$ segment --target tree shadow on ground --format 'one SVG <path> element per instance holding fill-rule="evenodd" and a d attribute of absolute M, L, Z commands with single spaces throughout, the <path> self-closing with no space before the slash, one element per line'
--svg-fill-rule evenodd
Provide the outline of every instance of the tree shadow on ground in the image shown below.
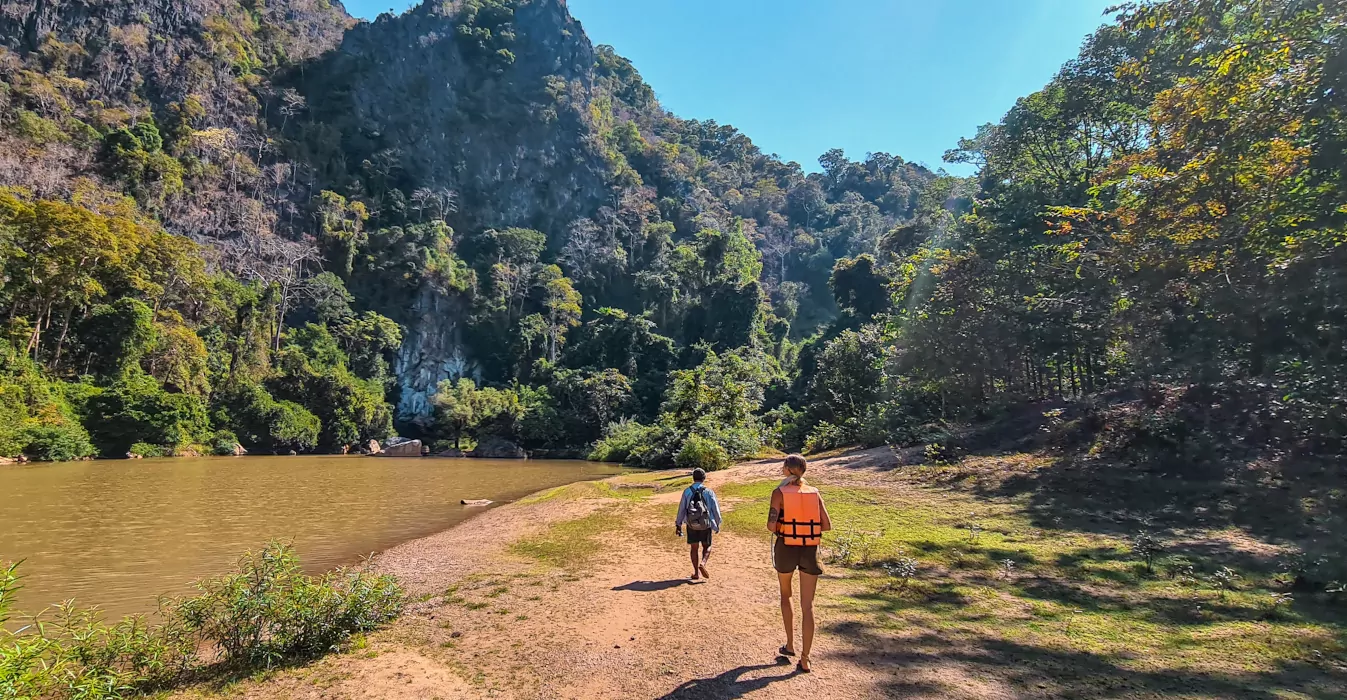
<path fill-rule="evenodd" d="M 659 700 L 727 699 L 740 698 L 752 692 L 760 690 L 775 682 L 786 680 L 799 674 L 786 657 L 778 657 L 775 663 L 736 667 L 711 678 L 689 680 L 666 695 L 660 696 Z M 773 668 L 789 669 L 784 673 L 743 680 L 739 680 L 744 674 Z"/>
<path fill-rule="evenodd" d="M 635 581 L 614 587 L 610 590 L 617 591 L 654 592 L 666 590 L 684 585 L 697 585 L 697 583 L 688 578 L 681 578 L 661 581 Z"/>
<path fill-rule="evenodd" d="M 877 688 L 888 697 L 932 696 L 932 677 L 949 676 L 949 684 L 935 683 L 935 691 L 949 697 L 977 695 L 961 682 L 970 677 L 999 688 L 999 694 L 1020 698 L 1113 698 L 1179 695 L 1197 698 L 1245 698 L 1255 700 L 1273 700 L 1293 691 L 1316 700 L 1342 697 L 1341 689 L 1347 686 L 1347 671 L 1303 663 L 1283 664 L 1274 672 L 1208 673 L 1177 668 L 1159 669 L 1129 666 L 1127 657 L 1040 646 L 1009 640 L 975 635 L 953 638 L 947 635 L 927 634 L 896 639 L 877 633 L 862 623 L 849 622 L 828 627 L 830 632 L 848 641 L 852 648 L 829 655 L 858 665 L 892 672 Z"/>

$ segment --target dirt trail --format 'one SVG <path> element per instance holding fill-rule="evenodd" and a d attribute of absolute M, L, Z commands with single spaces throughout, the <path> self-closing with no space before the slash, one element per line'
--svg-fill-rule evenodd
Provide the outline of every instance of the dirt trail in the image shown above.
<path fill-rule="evenodd" d="M 803 676 L 775 653 L 783 638 L 767 534 L 760 538 L 726 533 L 717 537 L 708 581 L 690 583 L 686 544 L 673 534 L 671 512 L 682 489 L 674 487 L 640 500 L 588 499 L 527 502 L 499 507 L 447 532 L 399 546 L 377 557 L 375 567 L 399 575 L 416 601 L 394 627 L 371 636 L 364 648 L 227 689 L 230 695 L 253 698 L 740 698 L 784 697 L 789 693 L 811 698 L 881 697 L 880 688 L 894 680 L 893 666 L 857 662 L 856 658 L 876 658 L 882 649 L 859 654 L 846 639 L 822 630 L 847 614 L 826 594 L 834 582 L 825 574 L 817 607 L 821 627 L 813 655 L 816 672 Z M 545 531 L 550 525 L 582 518 L 600 509 L 622 526 L 600 535 L 591 560 L 575 572 L 544 566 L 511 552 L 511 544 Z M 893 454 L 877 451 L 816 463 L 810 473 L 817 481 L 866 481 L 873 465 L 893 465 Z M 711 486 L 768 478 L 777 474 L 777 464 L 759 462 L 712 474 Z M 1001 693 L 968 679 L 972 696 L 995 697 Z M 947 676 L 936 687 L 950 688 Z"/>

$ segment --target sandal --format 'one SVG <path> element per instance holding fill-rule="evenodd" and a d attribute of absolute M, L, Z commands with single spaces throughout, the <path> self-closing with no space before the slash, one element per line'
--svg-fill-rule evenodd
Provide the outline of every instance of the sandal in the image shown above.
<path fill-rule="evenodd" d="M 711 578 L 709 573 L 706 568 L 704 563 L 699 566 L 699 570 L 700 574 L 703 578 L 707 579 Z"/>
<path fill-rule="evenodd" d="M 802 658 L 796 665 L 797 670 L 801 673 L 812 673 L 812 669 L 805 667 L 805 664 L 810 662 Z"/>
<path fill-rule="evenodd" d="M 795 652 L 789 649 L 787 646 L 784 645 L 779 648 L 779 654 L 783 656 L 791 657 L 795 656 Z"/>

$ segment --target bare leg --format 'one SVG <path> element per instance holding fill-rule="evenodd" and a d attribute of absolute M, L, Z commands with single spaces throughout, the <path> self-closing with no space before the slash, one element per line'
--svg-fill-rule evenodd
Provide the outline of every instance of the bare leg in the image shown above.
<path fill-rule="evenodd" d="M 810 670 L 810 655 L 815 629 L 813 604 L 817 585 L 818 577 L 807 573 L 800 572 L 802 627 L 803 647 L 800 659 L 800 663 L 803 669 Z"/>
<path fill-rule="evenodd" d="M 710 578 L 709 572 L 707 570 L 706 565 L 711 552 L 711 545 L 707 543 L 703 543 L 702 557 L 698 569 L 701 575 L 705 578 Z"/>
<path fill-rule="evenodd" d="M 793 612 L 791 599 L 792 595 L 792 574 L 782 574 L 778 572 L 780 588 L 780 603 L 786 637 L 786 650 L 793 653 L 795 649 L 794 640 Z"/>

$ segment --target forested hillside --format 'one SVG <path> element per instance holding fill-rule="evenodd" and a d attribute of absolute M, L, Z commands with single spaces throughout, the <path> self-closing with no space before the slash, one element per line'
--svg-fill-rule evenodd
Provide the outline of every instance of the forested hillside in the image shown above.
<path fill-rule="evenodd" d="M 938 440 L 952 422 L 986 418 L 1047 399 L 1071 399 L 1058 412 L 1091 438 L 1093 451 L 1191 463 L 1235 447 L 1335 453 L 1345 435 L 1344 236 L 1347 230 L 1343 111 L 1347 14 L 1338 4 L 1290 0 L 1180 0 L 1123 7 L 1046 86 L 950 150 L 947 160 L 978 165 L 977 177 L 958 179 L 880 152 L 856 161 L 830 150 L 813 175 L 762 151 L 732 126 L 680 119 L 664 110 L 629 60 L 590 42 L 562 0 L 437 1 L 361 24 L 324 0 L 59 1 L 7 3 L 0 10 L 0 185 L 0 308 L 6 312 L 0 455 L 53 459 L 202 450 L 343 451 L 397 431 L 449 447 L 493 437 L 539 452 L 586 454 L 651 466 L 718 465 L 762 450 Z"/>

